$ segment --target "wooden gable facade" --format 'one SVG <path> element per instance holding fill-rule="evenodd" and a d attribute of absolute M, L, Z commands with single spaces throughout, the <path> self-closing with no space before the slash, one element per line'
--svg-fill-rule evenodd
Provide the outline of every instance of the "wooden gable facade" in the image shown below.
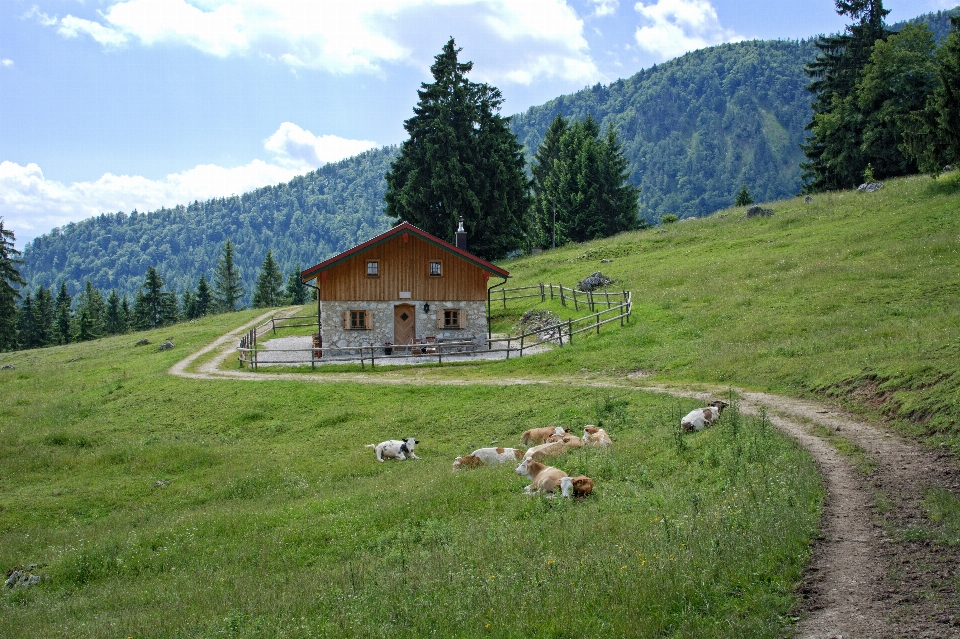
<path fill-rule="evenodd" d="M 435 339 L 481 342 L 486 339 L 488 281 L 490 277 L 508 278 L 508 272 L 464 250 L 437 238 L 404 221 L 389 230 L 353 248 L 303 271 L 300 278 L 317 288 L 321 340 L 324 346 L 343 348 L 362 346 L 399 345 Z"/>

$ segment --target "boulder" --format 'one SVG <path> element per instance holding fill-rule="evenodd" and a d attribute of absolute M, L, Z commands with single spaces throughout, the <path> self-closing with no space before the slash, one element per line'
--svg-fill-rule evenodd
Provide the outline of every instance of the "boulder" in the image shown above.
<path fill-rule="evenodd" d="M 596 272 L 578 283 L 578 289 L 582 291 L 592 291 L 598 288 L 604 287 L 612 283 L 612 279 L 603 275 L 601 272 Z"/>
<path fill-rule="evenodd" d="M 770 216 L 774 215 L 774 209 L 765 209 L 759 206 L 753 206 L 748 208 L 746 212 L 746 217 L 766 216 Z"/>
<path fill-rule="evenodd" d="M 857 193 L 872 193 L 883 188 L 883 183 L 878 182 L 862 183 L 857 189 Z"/>
<path fill-rule="evenodd" d="M 158 350 L 162 351 L 171 349 L 174 347 L 174 343 L 171 341 L 167 340 L 160 345 L 158 346 Z"/>

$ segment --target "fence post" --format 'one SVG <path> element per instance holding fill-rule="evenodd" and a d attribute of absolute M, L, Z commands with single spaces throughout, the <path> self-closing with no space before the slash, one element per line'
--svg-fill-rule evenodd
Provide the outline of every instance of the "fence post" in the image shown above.
<path fill-rule="evenodd" d="M 550 283 L 550 295 L 552 301 L 554 298 L 553 285 L 554 284 Z"/>
<path fill-rule="evenodd" d="M 573 336 L 572 327 L 572 320 L 568 318 L 568 343 L 572 345 L 572 334 Z"/>
<path fill-rule="evenodd" d="M 567 306 L 563 288 L 562 284 L 559 285 L 561 304 L 562 302 L 562 306 L 566 307 Z"/>
<path fill-rule="evenodd" d="M 508 333 L 507 340 L 507 342 L 506 359 L 509 360 L 510 354 L 510 345 L 511 337 Z"/>
<path fill-rule="evenodd" d="M 610 303 L 609 292 L 605 290 L 604 292 L 605 294 L 606 300 L 606 304 L 607 308 L 610 308 Z"/>
<path fill-rule="evenodd" d="M 545 302 L 545 296 L 544 285 L 541 281 L 540 286 L 541 302 Z"/>
<path fill-rule="evenodd" d="M 600 333 L 600 325 L 601 327 L 600 320 L 600 313 L 596 313 L 596 331 L 598 336 Z"/>
<path fill-rule="evenodd" d="M 376 347 L 372 345 L 371 346 L 371 369 L 375 368 L 375 351 Z"/>
<path fill-rule="evenodd" d="M 525 335 L 521 333 L 520 340 L 520 357 L 524 356 L 523 355 L 524 343 L 524 339 Z"/>
<path fill-rule="evenodd" d="M 563 330 L 562 324 L 557 324 L 556 327 L 558 334 L 559 343 L 562 348 L 563 345 L 563 335 L 562 328 Z"/>
<path fill-rule="evenodd" d="M 579 312 L 579 305 L 576 294 L 576 289 L 571 289 L 575 306 L 575 310 Z"/>
<path fill-rule="evenodd" d="M 272 330 L 273 334 L 276 334 L 276 328 L 275 321 L 275 317 L 271 317 Z"/>
<path fill-rule="evenodd" d="M 503 298 L 503 307 L 505 310 L 506 306 L 506 291 L 505 289 L 501 289 Z"/>
<path fill-rule="evenodd" d="M 622 328 L 624 324 L 625 307 L 625 304 L 620 304 L 618 308 L 620 312 L 619 313 L 621 325 Z"/>

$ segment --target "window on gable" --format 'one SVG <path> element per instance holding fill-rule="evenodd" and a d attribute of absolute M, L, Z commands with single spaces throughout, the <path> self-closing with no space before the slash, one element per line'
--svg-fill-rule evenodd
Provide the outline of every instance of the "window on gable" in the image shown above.
<path fill-rule="evenodd" d="M 442 274 L 442 263 L 439 261 L 429 261 L 429 277 L 440 277 Z"/>
<path fill-rule="evenodd" d="M 379 261 L 367 261 L 366 277 L 379 277 Z"/>

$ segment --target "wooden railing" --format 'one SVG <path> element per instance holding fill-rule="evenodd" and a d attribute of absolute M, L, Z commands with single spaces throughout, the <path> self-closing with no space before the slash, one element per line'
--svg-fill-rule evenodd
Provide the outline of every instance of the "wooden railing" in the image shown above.
<path fill-rule="evenodd" d="M 440 341 L 403 345 L 372 345 L 345 347 L 315 347 L 308 349 L 268 349 L 271 354 L 269 364 L 310 364 L 313 369 L 318 362 L 331 361 L 347 363 L 359 360 L 362 368 L 369 362 L 372 368 L 379 361 L 415 358 L 419 361 L 430 361 L 434 358 L 442 365 L 444 357 L 468 354 L 474 355 L 504 353 L 507 360 L 513 354 L 519 356 L 545 342 L 556 343 L 560 346 L 571 343 L 576 335 L 594 331 L 599 335 L 603 325 L 619 320 L 621 326 L 630 322 L 632 311 L 632 293 L 627 291 L 599 294 L 580 291 L 555 285 L 542 285 L 530 287 L 519 287 L 507 291 L 540 290 L 540 295 L 525 295 L 500 298 L 508 300 L 538 296 L 545 300 L 547 294 L 570 300 L 576 305 L 582 304 L 591 308 L 607 307 L 583 317 L 556 322 L 518 335 L 487 339 L 485 348 L 480 347 L 473 341 Z M 248 332 L 242 339 L 238 348 L 240 365 L 248 364 L 253 370 L 258 368 L 261 350 L 257 348 L 258 335 L 289 326 L 317 325 L 315 321 L 307 324 L 281 324 L 285 320 L 292 320 L 298 316 L 287 317 L 274 317 Z M 274 353 L 309 353 L 309 359 L 303 356 L 286 360 L 273 358 Z"/>
<path fill-rule="evenodd" d="M 501 302 L 505 309 L 508 301 L 537 298 L 543 303 L 548 299 L 559 299 L 565 308 L 572 303 L 577 312 L 583 306 L 594 312 L 597 306 L 604 305 L 607 309 L 626 301 L 629 291 L 605 291 L 599 292 L 583 291 L 566 287 L 561 284 L 548 284 L 542 283 L 538 285 L 500 289 L 490 294 L 490 302 Z M 518 295 L 507 295 L 515 292 L 525 292 Z"/>

